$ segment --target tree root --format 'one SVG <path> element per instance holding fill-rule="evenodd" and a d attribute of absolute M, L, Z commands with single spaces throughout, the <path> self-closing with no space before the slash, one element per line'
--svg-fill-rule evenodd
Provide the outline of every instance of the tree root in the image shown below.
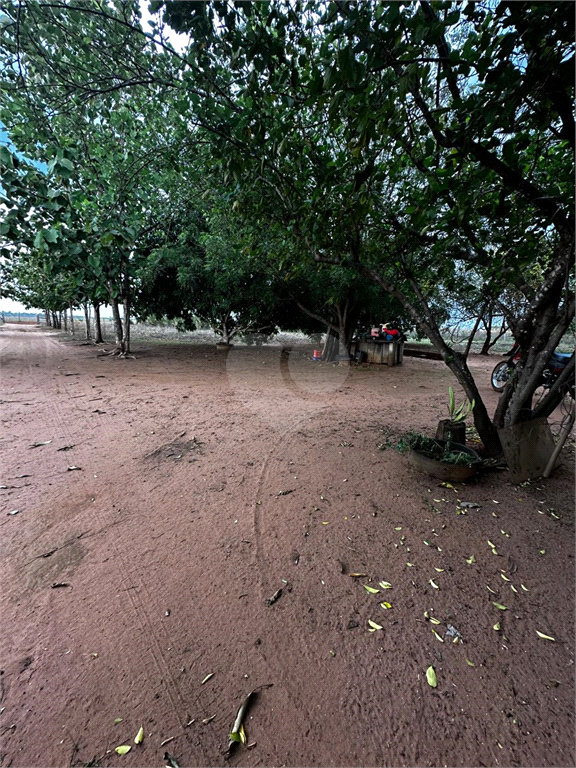
<path fill-rule="evenodd" d="M 124 351 L 118 349 L 114 349 L 110 351 L 103 350 L 96 356 L 109 356 L 116 357 L 120 359 L 126 359 L 128 358 L 133 359 L 137 359 L 135 356 L 127 352 L 122 352 Z"/>

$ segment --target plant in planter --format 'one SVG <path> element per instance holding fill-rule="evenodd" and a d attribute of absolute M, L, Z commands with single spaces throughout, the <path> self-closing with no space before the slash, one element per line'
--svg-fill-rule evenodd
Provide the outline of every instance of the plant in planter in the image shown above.
<path fill-rule="evenodd" d="M 462 444 L 449 440 L 434 438 L 418 433 L 411 432 L 403 436 L 396 447 L 403 452 L 407 452 L 408 457 L 415 468 L 440 479 L 461 482 L 471 478 L 475 475 L 481 460 L 476 452 Z"/>
<path fill-rule="evenodd" d="M 466 441 L 466 427 L 465 420 L 472 411 L 476 401 L 468 402 L 466 398 L 458 406 L 456 403 L 455 394 L 453 389 L 450 385 L 448 408 L 449 418 L 440 421 L 436 432 L 436 438 L 439 439 L 452 441 L 464 445 Z"/>

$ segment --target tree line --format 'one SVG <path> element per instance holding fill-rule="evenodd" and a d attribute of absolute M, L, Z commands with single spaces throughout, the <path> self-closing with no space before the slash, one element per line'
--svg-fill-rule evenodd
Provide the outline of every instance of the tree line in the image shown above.
<path fill-rule="evenodd" d="M 119 354 L 129 351 L 129 317 L 169 317 L 190 328 L 200 318 L 220 328 L 225 339 L 248 329 L 329 329 L 346 351 L 356 328 L 379 319 L 398 319 L 430 340 L 474 404 L 474 422 L 488 451 L 499 448 L 497 428 L 551 413 L 559 398 L 553 391 L 532 408 L 533 395 L 546 362 L 574 318 L 573 112 L 574 70 L 574 4 L 550 2 L 295 2 L 151 2 L 152 21 L 144 25 L 136 0 L 94 0 L 88 3 L 13 0 L 2 4 L 4 51 L 4 120 L 10 140 L 2 146 L 3 270 L 12 293 L 42 307 L 111 303 Z M 502 316 L 522 349 L 521 360 L 493 415 L 489 415 L 467 363 L 469 348 L 460 351 L 443 328 L 457 307 L 473 311 L 479 324 Z M 179 32 L 178 44 L 167 31 Z"/>

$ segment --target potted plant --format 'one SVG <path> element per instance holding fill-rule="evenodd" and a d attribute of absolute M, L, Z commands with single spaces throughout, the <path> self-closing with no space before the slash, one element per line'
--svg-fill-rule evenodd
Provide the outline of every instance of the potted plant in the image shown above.
<path fill-rule="evenodd" d="M 462 482 L 468 480 L 476 474 L 481 461 L 477 453 L 469 447 L 449 440 L 434 438 L 418 433 L 406 433 L 397 445 L 398 450 L 406 452 L 410 461 L 415 468 L 442 480 L 456 482 Z"/>
<path fill-rule="evenodd" d="M 436 438 L 442 440 L 449 440 L 464 445 L 466 441 L 466 427 L 465 420 L 472 411 L 476 402 L 473 399 L 471 403 L 465 399 L 461 404 L 457 405 L 453 388 L 450 385 L 448 408 L 449 418 L 440 420 L 436 433 Z"/>

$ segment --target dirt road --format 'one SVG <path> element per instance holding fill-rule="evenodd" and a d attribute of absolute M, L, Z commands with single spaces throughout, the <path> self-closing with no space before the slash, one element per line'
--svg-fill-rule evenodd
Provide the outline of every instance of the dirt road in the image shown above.
<path fill-rule="evenodd" d="M 550 480 L 515 487 L 504 472 L 486 474 L 453 490 L 415 472 L 395 450 L 378 450 L 407 429 L 432 431 L 444 415 L 451 376 L 441 362 L 408 358 L 401 367 L 345 368 L 311 362 L 309 348 L 235 348 L 227 356 L 207 346 L 135 344 L 136 359 L 118 360 L 37 327 L 6 325 L 0 330 L 2 373 L 1 498 L 2 766 L 160 766 L 167 751 L 179 766 L 565 766 L 574 764 L 574 569 L 573 442 Z M 225 757 L 229 731 L 245 695 L 264 685 L 244 719 L 248 742 Z M 474 358 L 488 403 L 496 405 L 487 378 L 495 360 Z M 431 689 L 424 673 L 434 668 L 439 685 Z M 457 515 L 458 500 L 478 504 Z M 114 752 L 120 744 L 132 746 L 125 756 Z M 143 725 L 143 743 L 133 743 Z"/>

